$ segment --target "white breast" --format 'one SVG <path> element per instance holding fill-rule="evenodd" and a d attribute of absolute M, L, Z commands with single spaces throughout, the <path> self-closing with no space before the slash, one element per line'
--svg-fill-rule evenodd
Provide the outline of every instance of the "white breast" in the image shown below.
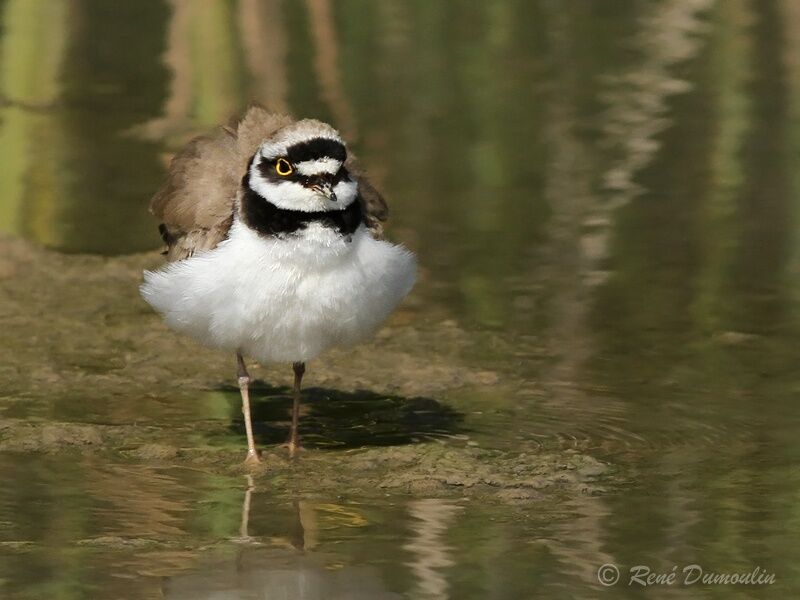
<path fill-rule="evenodd" d="M 170 327 L 193 337 L 204 344 L 242 353 L 261 362 L 289 362 L 310 360 L 331 346 L 358 342 L 371 333 L 410 290 L 415 280 L 416 266 L 414 256 L 402 247 L 373 239 L 362 224 L 349 242 L 333 230 L 314 223 L 299 234 L 282 238 L 264 238 L 237 221 L 232 226 L 229 238 L 214 249 L 168 265 L 157 271 L 145 272 L 141 293 L 144 299 L 163 316 Z"/>

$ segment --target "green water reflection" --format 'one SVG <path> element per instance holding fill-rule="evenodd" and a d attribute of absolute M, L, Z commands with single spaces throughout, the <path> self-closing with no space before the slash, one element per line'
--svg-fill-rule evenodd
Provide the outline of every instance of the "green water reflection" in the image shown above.
<path fill-rule="evenodd" d="M 522 440 L 591 450 L 631 474 L 626 485 L 559 505 L 501 507 L 421 498 L 359 503 L 359 498 L 277 498 L 255 489 L 245 537 L 241 522 L 246 483 L 194 472 L 83 460 L 0 457 L 0 514 L 0 591 L 12 598 L 199 597 L 243 597 L 264 590 L 283 590 L 292 597 L 451 598 L 595 597 L 603 591 L 594 573 L 603 562 L 663 569 L 694 563 L 725 573 L 761 567 L 776 574 L 778 585 L 758 592 L 783 597 L 799 588 L 800 378 L 798 205 L 800 200 L 800 5 L 793 0 L 533 1 L 452 2 L 223 0 L 108 3 L 101 0 L 1 0 L 0 5 L 0 230 L 64 252 L 117 255 L 155 248 L 159 243 L 145 203 L 163 176 L 165 160 L 184 140 L 256 100 L 275 108 L 331 121 L 341 129 L 392 203 L 392 234 L 419 253 L 422 277 L 413 300 L 419 324 L 452 318 L 470 334 L 472 343 L 443 349 L 470 363 L 524 381 L 523 385 L 449 392 L 444 400 L 470 416 L 464 425 L 481 444 L 509 449 Z M 689 597 L 749 597 L 753 589 L 696 586 L 675 591 Z M 228 418 L 218 407 L 201 409 L 209 420 Z M 197 411 L 188 401 L 175 411 Z"/>

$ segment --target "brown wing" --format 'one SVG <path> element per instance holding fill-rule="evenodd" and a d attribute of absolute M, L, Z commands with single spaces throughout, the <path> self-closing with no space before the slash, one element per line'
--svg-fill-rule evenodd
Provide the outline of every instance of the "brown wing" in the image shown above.
<path fill-rule="evenodd" d="M 356 181 L 358 185 L 359 194 L 361 199 L 361 206 L 365 221 L 373 236 L 380 239 L 383 234 L 383 223 L 388 219 L 388 206 L 386 200 L 378 190 L 373 186 L 360 166 L 356 158 L 350 153 L 345 164 L 348 171 Z"/>
<path fill-rule="evenodd" d="M 166 181 L 151 200 L 150 210 L 161 222 L 159 229 L 168 247 L 167 256 L 168 261 L 181 260 L 198 251 L 212 249 L 226 237 L 232 221 L 235 198 L 249 160 L 262 142 L 276 131 L 292 122 L 290 117 L 271 113 L 259 107 L 251 107 L 240 121 L 193 140 L 172 159 Z"/>

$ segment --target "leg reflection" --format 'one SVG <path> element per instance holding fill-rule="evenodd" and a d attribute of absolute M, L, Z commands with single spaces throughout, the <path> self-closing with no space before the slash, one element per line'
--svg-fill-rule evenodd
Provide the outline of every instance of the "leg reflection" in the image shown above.
<path fill-rule="evenodd" d="M 445 500 L 433 499 L 426 499 L 409 502 L 409 512 L 414 519 L 412 526 L 415 536 L 403 547 L 414 555 L 415 559 L 408 564 L 417 579 L 417 592 L 414 597 L 447 599 L 448 582 L 442 570 L 455 564 L 451 556 L 451 548 L 444 539 L 447 531 L 461 507 Z"/>

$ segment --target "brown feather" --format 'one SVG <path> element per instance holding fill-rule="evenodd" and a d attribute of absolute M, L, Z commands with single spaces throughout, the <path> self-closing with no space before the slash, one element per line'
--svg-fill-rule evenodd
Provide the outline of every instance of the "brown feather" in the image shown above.
<path fill-rule="evenodd" d="M 383 224 L 388 218 L 388 206 L 386 200 L 370 182 L 365 173 L 352 153 L 348 152 L 348 157 L 345 163 L 347 170 L 356 181 L 358 185 L 359 195 L 361 199 L 361 205 L 362 211 L 366 225 L 377 239 L 383 238 Z"/>

